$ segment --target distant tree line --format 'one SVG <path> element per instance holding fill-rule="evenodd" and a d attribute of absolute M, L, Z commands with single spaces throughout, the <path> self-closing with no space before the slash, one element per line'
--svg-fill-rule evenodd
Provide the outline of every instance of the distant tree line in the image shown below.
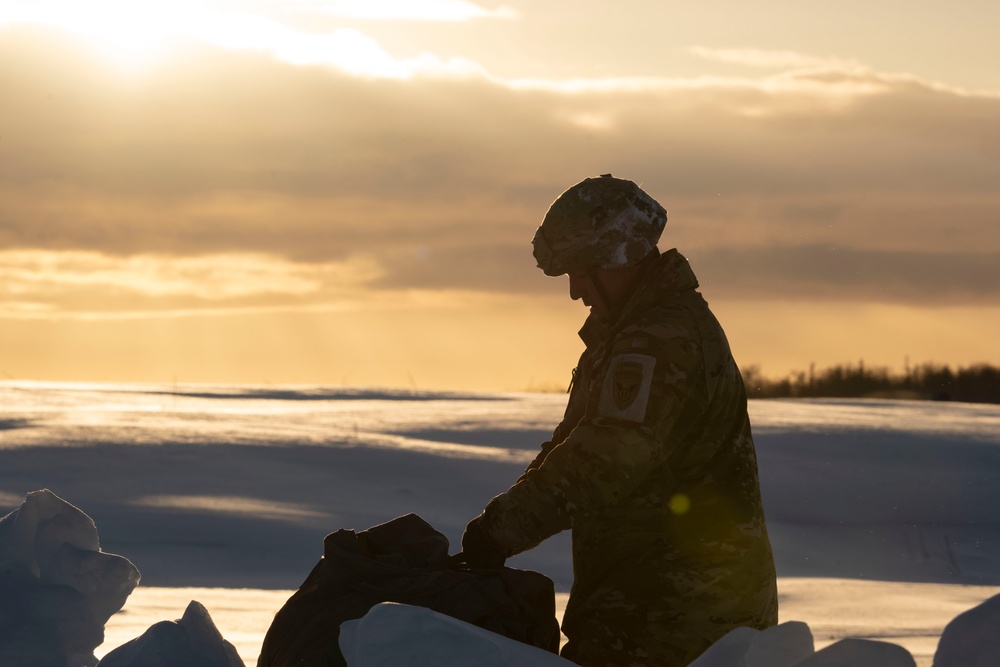
<path fill-rule="evenodd" d="M 948 366 L 929 363 L 913 367 L 908 366 L 903 373 L 894 373 L 885 367 L 868 367 L 860 360 L 857 365 L 838 365 L 822 370 L 816 370 L 813 363 L 807 371 L 793 371 L 787 378 L 776 380 L 763 377 L 758 366 L 749 366 L 741 370 L 749 398 L 829 397 L 913 399 L 986 403 L 1000 403 L 1000 369 L 986 364 L 979 364 L 953 370 Z"/>

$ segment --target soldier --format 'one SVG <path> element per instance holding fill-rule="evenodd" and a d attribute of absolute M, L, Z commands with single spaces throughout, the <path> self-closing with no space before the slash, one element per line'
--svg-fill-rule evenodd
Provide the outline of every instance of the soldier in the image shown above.
<path fill-rule="evenodd" d="M 683 667 L 725 634 L 740 625 L 762 630 L 777 623 L 776 576 L 764 518 L 744 385 L 723 330 L 697 290 L 698 283 L 686 259 L 675 248 L 661 254 L 656 245 L 667 220 L 664 208 L 633 182 L 605 175 L 585 180 L 566 191 L 551 205 L 532 242 L 538 266 L 549 276 L 569 275 L 571 299 L 581 299 L 592 311 L 580 333 L 586 347 L 574 372 L 565 417 L 522 476 L 469 523 L 462 538 L 463 553 L 471 565 L 496 566 L 562 530 L 572 529 L 574 579 L 562 626 L 568 641 L 560 654 L 585 667 Z"/>

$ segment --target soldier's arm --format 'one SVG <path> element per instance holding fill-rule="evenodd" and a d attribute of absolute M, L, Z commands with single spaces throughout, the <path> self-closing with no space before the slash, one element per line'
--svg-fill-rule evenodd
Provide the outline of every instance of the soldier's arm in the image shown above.
<path fill-rule="evenodd" d="M 568 435 L 579 423 L 584 416 L 584 411 L 587 400 L 576 381 L 578 369 L 587 363 L 587 352 L 584 352 L 577 367 L 573 369 L 572 377 L 568 391 L 569 395 L 567 406 L 562 420 L 554 430 L 551 439 L 541 444 L 539 452 L 530 464 L 526 467 L 525 472 L 538 468 L 554 447 L 559 443 L 565 440 Z M 523 475 L 518 480 L 523 479 Z"/>
<path fill-rule="evenodd" d="M 553 534 L 569 528 L 578 514 L 597 514 L 631 492 L 654 467 L 669 473 L 669 466 L 660 466 L 674 445 L 681 442 L 702 417 L 707 397 L 704 366 L 698 332 L 682 325 L 660 333 L 643 346 L 628 338 L 612 351 L 611 362 L 601 387 L 597 414 L 583 420 L 564 441 L 552 447 L 538 467 L 528 470 L 507 492 L 492 499 L 482 516 L 490 536 L 515 554 L 530 548 Z"/>

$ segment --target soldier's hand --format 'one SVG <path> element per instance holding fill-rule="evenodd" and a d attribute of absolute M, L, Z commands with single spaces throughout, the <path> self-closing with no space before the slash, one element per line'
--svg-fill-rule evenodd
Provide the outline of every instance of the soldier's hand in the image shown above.
<path fill-rule="evenodd" d="M 482 514 L 469 522 L 462 537 L 462 552 L 465 561 L 469 566 L 479 568 L 502 568 L 506 559 L 506 551 L 489 536 L 484 529 L 482 521 Z"/>

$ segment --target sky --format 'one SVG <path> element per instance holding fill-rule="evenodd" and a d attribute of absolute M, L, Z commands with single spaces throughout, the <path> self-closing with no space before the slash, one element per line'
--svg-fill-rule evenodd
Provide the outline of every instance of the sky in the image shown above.
<path fill-rule="evenodd" d="M 483 390 L 563 389 L 582 346 L 575 335 L 587 311 L 569 299 L 566 278 L 546 278 L 534 265 L 529 242 L 551 201 L 584 177 L 607 173 L 634 180 L 665 206 L 669 219 L 660 247 L 687 255 L 740 363 L 774 378 L 807 367 L 859 362 L 901 371 L 907 363 L 1000 364 L 1000 110 L 1000 44 L 994 38 L 1000 7 L 996 2 L 652 2 L 467 2 L 463 0 L 164 1 L 2 0 L 0 14 L 0 372 L 7 379 L 291 383 Z"/>

